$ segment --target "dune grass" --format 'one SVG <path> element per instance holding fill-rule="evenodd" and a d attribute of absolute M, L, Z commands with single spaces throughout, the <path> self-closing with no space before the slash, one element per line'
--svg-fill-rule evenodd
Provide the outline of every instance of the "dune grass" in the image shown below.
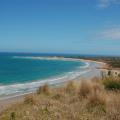
<path fill-rule="evenodd" d="M 113 90 L 120 90 L 120 77 L 119 76 L 117 77 L 109 76 L 111 77 L 105 77 L 103 80 L 103 85 L 104 85 L 106 89 Z"/>
<path fill-rule="evenodd" d="M 103 86 L 106 85 L 101 83 L 103 82 L 97 82 L 97 80 L 87 81 L 88 80 L 84 80 L 80 82 L 75 82 L 71 81 L 67 83 L 67 84 L 61 87 L 57 88 L 51 88 L 46 84 L 38 89 L 36 93 L 37 94 L 26 96 L 23 102 L 16 104 L 4 111 L 0 114 L 0 120 L 120 120 L 120 91 L 108 90 Z"/>
<path fill-rule="evenodd" d="M 50 94 L 50 90 L 48 84 L 43 85 L 45 86 L 40 86 L 37 91 L 37 94 L 44 94 L 49 95 Z"/>

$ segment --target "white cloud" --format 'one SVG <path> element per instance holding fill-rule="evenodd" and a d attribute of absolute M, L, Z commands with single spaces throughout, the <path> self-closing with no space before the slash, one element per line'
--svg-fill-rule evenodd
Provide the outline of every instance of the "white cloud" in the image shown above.
<path fill-rule="evenodd" d="M 98 7 L 103 8 L 104 8 L 108 7 L 110 3 L 109 4 L 109 0 L 99 0 L 99 2 Z"/>
<path fill-rule="evenodd" d="M 108 28 L 99 33 L 97 36 L 98 37 L 101 39 L 110 40 L 120 40 L 120 26 L 116 27 Z"/>
<path fill-rule="evenodd" d="M 120 0 L 99 0 L 98 3 L 98 7 L 101 8 L 106 8 L 112 5 L 120 5 Z"/>

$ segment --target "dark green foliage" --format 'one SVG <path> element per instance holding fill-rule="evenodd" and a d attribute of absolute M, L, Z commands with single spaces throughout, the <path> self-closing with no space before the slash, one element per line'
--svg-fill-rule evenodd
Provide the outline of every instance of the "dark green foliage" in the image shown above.
<path fill-rule="evenodd" d="M 104 80 L 103 85 L 104 83 L 105 88 L 111 90 L 120 90 L 120 81 L 114 80 L 110 79 L 112 80 L 107 79 L 109 80 Z"/>
<path fill-rule="evenodd" d="M 111 74 L 111 71 L 108 71 L 108 76 L 112 75 Z"/>
<path fill-rule="evenodd" d="M 120 73 L 119 72 L 118 77 L 120 77 Z"/>
<path fill-rule="evenodd" d="M 10 115 L 10 120 L 15 120 L 15 112 L 12 112 Z"/>

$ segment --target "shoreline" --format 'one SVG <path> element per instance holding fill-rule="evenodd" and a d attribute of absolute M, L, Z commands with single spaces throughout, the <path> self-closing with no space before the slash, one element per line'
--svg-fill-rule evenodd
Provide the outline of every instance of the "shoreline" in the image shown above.
<path fill-rule="evenodd" d="M 56 60 L 73 61 L 84 62 L 85 64 L 84 66 L 77 70 L 78 69 L 68 72 L 64 73 L 66 74 L 55 76 L 53 76 L 49 78 L 41 80 L 38 79 L 38 80 L 22 83 L 17 83 L 5 85 L 1 85 L 0 88 L 1 91 L 2 89 L 2 94 L 0 96 L 0 100 L 7 99 L 12 97 L 19 96 L 33 92 L 39 87 L 45 84 L 46 83 L 50 85 L 59 84 L 65 82 L 69 80 L 73 80 L 74 79 L 79 77 L 77 76 L 81 76 L 81 75 L 86 73 L 89 70 L 85 69 L 89 67 L 89 63 L 83 60 L 70 58 L 62 58 L 56 57 L 50 58 L 52 57 L 48 58 L 50 57 L 19 57 L 19 58 L 32 59 L 30 58 L 35 59 L 43 59 L 52 60 Z M 6 94 L 5 91 L 9 91 L 10 89 L 10 93 Z M 84 69 L 81 71 L 79 70 Z"/>
<path fill-rule="evenodd" d="M 105 67 L 103 66 L 107 64 L 105 63 L 96 61 L 88 60 L 81 59 L 67 58 L 60 58 L 60 60 L 63 59 L 63 60 L 67 60 L 78 61 L 89 62 L 90 64 L 89 69 L 90 67 L 90 71 L 87 72 L 81 75 L 80 75 L 73 79 L 71 80 L 78 80 L 76 81 L 83 79 L 89 79 L 87 78 L 91 79 L 95 77 L 98 77 L 102 68 L 103 67 Z M 31 93 L 26 93 L 21 95 L 17 95 L 12 97 L 8 97 L 7 99 L 1 99 L 0 102 L 0 109 L 1 107 L 0 112 L 0 113 L 4 110 L 11 106 L 12 105 L 16 103 L 21 102 L 23 101 L 25 96 L 30 94 L 34 94 L 34 92 L 29 92 Z M 59 84 L 68 82 L 70 80 L 64 80 L 66 81 L 62 81 L 61 83 L 57 83 Z M 91 63 L 94 63 L 95 65 L 91 66 Z M 98 66 L 95 66 L 96 64 Z M 99 66 L 99 70 L 98 68 Z"/>

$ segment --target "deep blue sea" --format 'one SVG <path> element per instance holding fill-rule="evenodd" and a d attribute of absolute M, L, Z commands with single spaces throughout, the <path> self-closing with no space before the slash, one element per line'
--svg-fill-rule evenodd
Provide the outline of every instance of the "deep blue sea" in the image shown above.
<path fill-rule="evenodd" d="M 15 94 L 25 94 L 23 93 L 31 92 L 37 89 L 37 87 L 46 83 L 53 84 L 55 83 L 64 81 L 66 79 L 73 78 L 82 73 L 85 69 L 86 64 L 85 62 L 65 60 L 52 59 L 48 59 L 42 58 L 44 59 L 39 59 L 39 57 L 44 57 L 49 55 L 45 54 L 30 54 L 6 53 L 0 53 L 0 98 L 2 95 L 2 97 L 7 95 L 7 96 Z"/>

